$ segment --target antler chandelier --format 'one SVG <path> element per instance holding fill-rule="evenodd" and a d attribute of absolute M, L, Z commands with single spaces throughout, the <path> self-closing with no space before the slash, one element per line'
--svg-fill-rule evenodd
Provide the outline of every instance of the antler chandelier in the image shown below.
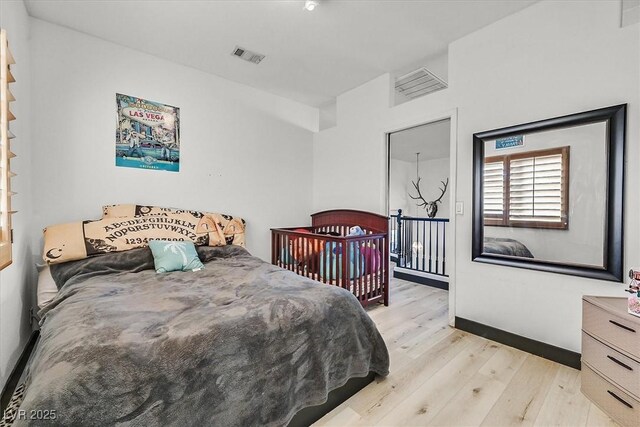
<path fill-rule="evenodd" d="M 419 207 L 423 207 L 426 211 L 428 217 L 433 218 L 436 216 L 438 208 L 437 203 L 442 203 L 441 200 L 446 192 L 448 184 L 448 178 L 444 181 L 439 181 L 443 184 L 443 188 L 439 188 L 442 194 L 436 199 L 432 201 L 428 201 L 422 196 L 420 188 L 420 184 L 421 178 L 419 175 L 419 157 L 420 153 L 418 151 L 416 154 L 416 174 L 417 182 L 411 181 L 414 187 L 418 194 L 415 198 L 410 192 L 409 197 L 415 200 L 421 201 L 416 205 Z"/>

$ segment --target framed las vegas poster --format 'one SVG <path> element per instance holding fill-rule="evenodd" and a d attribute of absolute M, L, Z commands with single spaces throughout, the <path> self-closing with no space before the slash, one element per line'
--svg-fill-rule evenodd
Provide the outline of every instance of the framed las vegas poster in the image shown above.
<path fill-rule="evenodd" d="M 125 167 L 178 172 L 180 168 L 179 115 L 179 108 L 123 94 L 116 94 L 118 123 L 116 133 L 116 166 Z"/>

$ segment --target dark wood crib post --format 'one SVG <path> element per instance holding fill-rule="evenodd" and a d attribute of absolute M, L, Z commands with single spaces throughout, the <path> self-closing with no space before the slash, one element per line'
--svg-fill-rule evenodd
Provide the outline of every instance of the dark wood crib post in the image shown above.
<path fill-rule="evenodd" d="M 342 272 L 341 277 L 341 286 L 345 289 L 350 290 L 350 273 L 351 247 L 350 249 L 351 244 L 346 240 L 340 243 L 342 247 L 341 255 L 342 253 L 342 264 L 341 268 Z M 357 294 L 355 282 L 355 277 L 354 280 L 352 292 L 355 293 L 359 300 L 361 296 Z M 336 265 L 336 270 L 338 267 Z"/>
<path fill-rule="evenodd" d="M 271 233 L 271 262 L 273 265 L 277 265 L 277 253 L 279 252 L 276 247 L 276 233 L 272 228 Z"/>
<path fill-rule="evenodd" d="M 388 240 L 388 235 L 382 238 L 383 246 L 384 246 L 382 264 L 380 267 L 380 271 L 383 276 L 382 279 L 383 283 L 382 293 L 383 291 L 383 302 L 385 306 L 389 306 L 389 297 L 390 275 L 389 267 L 390 253 L 390 243 Z M 399 210 L 399 218 L 401 215 L 401 210 Z"/>

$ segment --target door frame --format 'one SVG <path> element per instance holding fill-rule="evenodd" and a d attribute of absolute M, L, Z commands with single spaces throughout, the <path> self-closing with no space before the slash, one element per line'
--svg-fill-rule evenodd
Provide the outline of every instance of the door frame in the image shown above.
<path fill-rule="evenodd" d="M 449 234 L 452 238 L 447 245 L 447 263 L 450 269 L 449 276 L 448 320 L 450 326 L 455 327 L 456 297 L 456 265 L 457 215 L 456 211 L 457 197 L 457 148 L 458 144 L 457 133 L 457 120 L 458 112 L 456 108 L 436 114 L 430 114 L 415 116 L 410 119 L 404 118 L 393 121 L 384 128 L 382 139 L 384 146 L 384 161 L 385 177 L 383 203 L 385 210 L 385 215 L 389 215 L 390 210 L 389 197 L 390 175 L 390 146 L 389 135 L 396 132 L 423 125 L 448 119 L 450 120 L 450 147 L 449 151 L 450 159 L 449 171 L 450 207 Z"/>

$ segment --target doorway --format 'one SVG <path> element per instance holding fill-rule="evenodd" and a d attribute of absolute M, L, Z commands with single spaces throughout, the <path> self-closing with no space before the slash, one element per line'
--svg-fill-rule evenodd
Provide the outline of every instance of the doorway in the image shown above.
<path fill-rule="evenodd" d="M 456 190 L 457 112 L 453 110 L 448 113 L 398 125 L 386 131 L 387 173 L 387 207 L 390 218 L 390 247 L 391 259 L 395 263 L 392 272 L 393 277 L 449 290 L 449 318 L 452 325 L 455 314 L 455 268 Z"/>

